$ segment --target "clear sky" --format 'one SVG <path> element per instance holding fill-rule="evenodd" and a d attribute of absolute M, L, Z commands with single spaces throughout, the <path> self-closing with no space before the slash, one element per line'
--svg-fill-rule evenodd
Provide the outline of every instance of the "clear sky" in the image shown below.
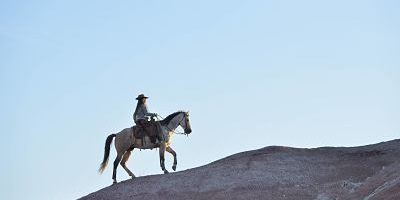
<path fill-rule="evenodd" d="M 188 137 L 175 135 L 172 147 L 178 152 L 178 170 L 193 168 L 238 152 L 274 145 L 303 147 L 364 145 L 399 138 L 400 130 L 400 1 L 367 0 L 351 1 L 234 1 L 76 1 L 6 1 L 0 1 L 0 120 L 1 126 L 0 155 L 0 199 L 61 200 L 75 199 L 111 184 L 111 164 L 102 176 L 96 172 L 103 156 L 105 136 L 131 126 L 137 94 L 143 93 L 149 96 L 148 105 L 150 110 L 164 116 L 179 110 L 190 110 L 193 133 Z M 137 176 L 141 176 L 161 173 L 157 150 L 135 151 L 127 164 Z M 120 181 L 129 177 L 120 167 L 117 175 Z M 171 168 L 173 156 L 167 155 L 167 168 Z M 111 162 L 116 154 L 112 145 Z"/>

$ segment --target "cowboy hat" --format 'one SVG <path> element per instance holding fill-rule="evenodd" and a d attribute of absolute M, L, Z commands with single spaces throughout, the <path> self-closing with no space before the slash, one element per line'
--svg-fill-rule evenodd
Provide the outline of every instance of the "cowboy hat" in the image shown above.
<path fill-rule="evenodd" d="M 139 96 L 135 99 L 138 100 L 145 98 L 150 98 L 148 97 L 147 97 L 143 94 L 139 94 L 141 95 L 137 95 Z"/>

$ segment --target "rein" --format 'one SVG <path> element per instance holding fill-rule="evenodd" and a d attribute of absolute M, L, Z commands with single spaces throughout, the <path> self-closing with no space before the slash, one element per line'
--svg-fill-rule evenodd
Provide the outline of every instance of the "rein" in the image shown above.
<path fill-rule="evenodd" d="M 166 127 L 169 131 L 174 133 L 177 134 L 184 135 L 188 136 L 189 135 L 183 132 L 176 132 L 176 131 L 169 128 L 168 125 Z M 158 114 L 157 114 L 156 118 L 159 120 L 161 120 L 157 117 L 160 117 L 162 121 L 164 118 L 163 117 Z M 179 124 L 183 121 L 185 117 L 184 117 L 179 121 L 178 125 Z"/>

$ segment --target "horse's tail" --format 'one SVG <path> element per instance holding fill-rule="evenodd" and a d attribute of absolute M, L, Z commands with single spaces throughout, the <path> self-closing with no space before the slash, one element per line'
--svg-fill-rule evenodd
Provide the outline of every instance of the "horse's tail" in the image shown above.
<path fill-rule="evenodd" d="M 108 161 L 110 150 L 110 146 L 113 139 L 116 135 L 117 134 L 112 134 L 108 136 L 105 143 L 105 148 L 104 157 L 102 163 L 100 164 L 99 173 L 102 173 L 106 167 L 108 163 Z"/>

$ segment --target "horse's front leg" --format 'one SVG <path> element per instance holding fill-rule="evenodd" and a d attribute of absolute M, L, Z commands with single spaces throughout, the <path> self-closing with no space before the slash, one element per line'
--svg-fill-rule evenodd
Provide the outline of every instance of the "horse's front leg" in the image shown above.
<path fill-rule="evenodd" d="M 166 147 L 166 143 L 164 142 L 163 141 L 160 145 L 159 150 L 160 164 L 161 168 L 164 172 L 164 174 L 170 173 L 165 169 L 165 158 L 164 154 L 165 156 Z"/>
<path fill-rule="evenodd" d="M 177 161 L 177 155 L 175 151 L 169 146 L 167 148 L 166 146 L 166 151 L 170 153 L 174 156 L 174 162 L 172 168 L 175 172 L 176 171 Z"/>

